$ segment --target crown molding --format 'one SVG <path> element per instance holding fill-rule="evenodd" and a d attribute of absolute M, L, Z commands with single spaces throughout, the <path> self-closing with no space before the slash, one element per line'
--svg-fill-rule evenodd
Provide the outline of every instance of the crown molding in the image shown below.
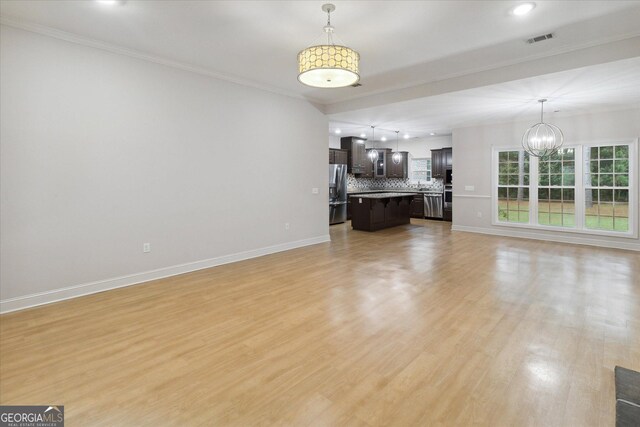
<path fill-rule="evenodd" d="M 108 43 L 50 27 L 25 21 L 17 18 L 0 15 L 0 24 L 80 45 L 134 58 L 140 60 L 170 67 L 220 80 L 277 94 L 318 104 L 319 102 L 310 97 L 273 86 L 242 78 L 181 62 Z"/>

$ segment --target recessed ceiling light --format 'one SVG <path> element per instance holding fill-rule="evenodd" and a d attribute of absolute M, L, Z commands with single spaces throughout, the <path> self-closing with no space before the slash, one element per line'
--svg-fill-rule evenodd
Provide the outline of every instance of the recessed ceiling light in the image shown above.
<path fill-rule="evenodd" d="M 109 6 L 113 6 L 121 4 L 123 4 L 125 0 L 94 0 L 98 3 Z"/>
<path fill-rule="evenodd" d="M 341 132 L 341 130 L 340 129 L 336 129 L 335 132 L 335 134 L 340 134 Z"/>
<path fill-rule="evenodd" d="M 533 10 L 536 6 L 536 4 L 531 2 L 529 3 L 523 3 L 519 5 L 514 7 L 511 11 L 512 14 L 516 16 L 522 16 L 527 14 Z"/>
<path fill-rule="evenodd" d="M 361 133 L 360 136 L 361 138 L 365 138 L 366 136 L 366 134 L 365 133 Z"/>
<path fill-rule="evenodd" d="M 433 136 L 437 135 L 436 134 L 435 132 L 432 132 L 428 135 Z"/>
<path fill-rule="evenodd" d="M 411 137 L 407 134 L 404 134 L 404 139 L 408 139 Z"/>
<path fill-rule="evenodd" d="M 382 138 L 381 136 L 381 141 L 383 141 L 383 142 L 387 140 L 387 138 L 383 136 Z"/>

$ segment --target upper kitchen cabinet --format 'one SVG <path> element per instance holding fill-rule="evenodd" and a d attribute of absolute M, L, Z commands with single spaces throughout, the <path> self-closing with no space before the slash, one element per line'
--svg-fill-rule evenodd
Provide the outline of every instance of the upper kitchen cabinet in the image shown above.
<path fill-rule="evenodd" d="M 387 174 L 385 175 L 389 178 L 397 178 L 406 179 L 408 176 L 408 162 L 409 152 L 400 152 L 402 155 L 402 159 L 399 164 L 393 162 L 393 152 L 386 152 Z"/>
<path fill-rule="evenodd" d="M 431 152 L 432 176 L 434 178 L 442 178 L 445 174 L 444 162 L 443 155 L 443 149 L 432 149 Z"/>
<path fill-rule="evenodd" d="M 359 174 L 363 174 L 367 165 L 368 159 L 366 154 L 365 139 L 353 137 L 341 137 L 341 147 L 343 150 L 347 150 L 348 155 L 347 164 L 347 169 L 348 173 Z"/>
<path fill-rule="evenodd" d="M 358 176 L 358 178 L 373 178 L 374 176 L 374 163 L 369 159 L 368 154 L 369 150 L 365 150 L 365 159 L 364 166 L 361 173 Z"/>
<path fill-rule="evenodd" d="M 451 184 L 452 170 L 452 150 L 451 146 L 446 148 L 431 150 L 432 158 L 432 178 L 439 178 L 445 180 L 447 184 Z"/>
<path fill-rule="evenodd" d="M 348 158 L 348 154 L 346 150 L 330 149 L 329 152 L 329 164 L 347 164 Z"/>
<path fill-rule="evenodd" d="M 374 178 L 387 178 L 387 171 L 388 163 L 391 162 L 391 149 L 377 149 L 378 154 L 378 158 L 374 165 Z M 389 160 L 389 162 L 386 161 Z"/>
<path fill-rule="evenodd" d="M 445 169 L 451 169 L 452 167 L 452 149 L 453 148 L 449 147 L 447 148 L 443 148 L 442 151 L 444 166 Z"/>

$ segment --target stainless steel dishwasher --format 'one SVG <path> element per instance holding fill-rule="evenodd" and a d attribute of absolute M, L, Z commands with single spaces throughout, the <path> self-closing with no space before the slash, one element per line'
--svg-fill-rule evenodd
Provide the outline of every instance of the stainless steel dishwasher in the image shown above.
<path fill-rule="evenodd" d="M 430 218 L 443 219 L 443 193 L 429 192 L 424 194 L 424 213 L 426 218 Z"/>

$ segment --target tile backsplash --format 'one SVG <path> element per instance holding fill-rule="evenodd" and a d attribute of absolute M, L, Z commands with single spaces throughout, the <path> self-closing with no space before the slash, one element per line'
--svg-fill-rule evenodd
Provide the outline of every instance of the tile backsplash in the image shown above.
<path fill-rule="evenodd" d="M 409 179 L 391 178 L 359 178 L 352 174 L 348 174 L 347 179 L 347 183 L 348 191 L 353 190 L 376 189 L 386 189 L 427 188 L 439 191 L 443 191 L 443 183 L 442 179 L 433 179 L 430 181 L 419 184 L 411 183 Z"/>

